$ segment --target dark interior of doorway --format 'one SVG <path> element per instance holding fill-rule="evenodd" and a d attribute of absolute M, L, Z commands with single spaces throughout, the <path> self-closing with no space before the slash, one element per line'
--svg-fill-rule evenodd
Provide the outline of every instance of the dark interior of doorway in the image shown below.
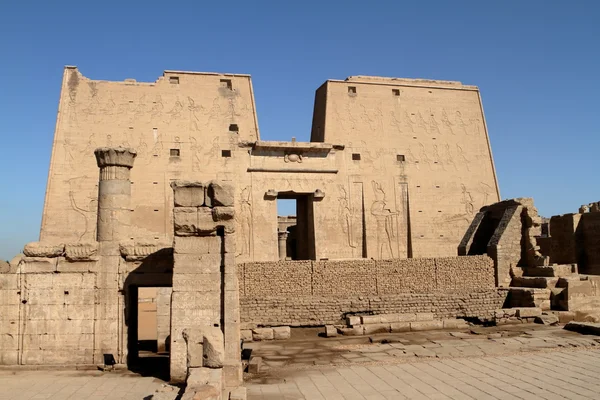
<path fill-rule="evenodd" d="M 287 259 L 296 260 L 314 260 L 316 255 L 315 248 L 314 203 L 314 197 L 312 193 L 307 194 L 290 192 L 279 192 L 278 196 L 278 200 L 282 200 L 285 202 L 278 202 L 278 216 L 289 216 L 289 211 L 290 206 L 295 209 L 296 225 L 285 226 L 285 224 L 278 223 L 278 230 L 286 229 L 288 231 L 287 246 Z M 281 210 L 280 203 L 288 203 L 292 201 L 292 205 L 287 205 L 284 210 Z M 278 222 L 282 220 L 278 217 Z M 293 202 L 296 202 L 294 207 Z"/>
<path fill-rule="evenodd" d="M 128 291 L 128 302 L 126 310 L 127 315 L 128 347 L 128 358 L 127 356 L 128 369 L 143 376 L 152 376 L 163 380 L 168 381 L 170 377 L 169 367 L 169 355 L 168 338 L 166 341 L 168 346 L 159 346 L 157 334 L 152 334 L 152 331 L 156 332 L 157 319 L 156 306 L 156 300 L 147 294 L 153 291 L 158 292 L 159 287 L 133 286 L 129 286 Z"/>

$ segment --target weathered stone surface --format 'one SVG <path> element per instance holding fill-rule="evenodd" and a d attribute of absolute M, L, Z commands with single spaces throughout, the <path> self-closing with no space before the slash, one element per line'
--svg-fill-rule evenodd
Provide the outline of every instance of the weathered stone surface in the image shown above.
<path fill-rule="evenodd" d="M 222 368 L 224 363 L 225 357 L 224 339 L 222 331 L 217 327 L 207 327 L 202 330 L 203 334 L 203 366 L 210 368 Z"/>
<path fill-rule="evenodd" d="M 30 257 L 36 257 L 51 258 L 61 256 L 64 252 L 64 244 L 53 244 L 41 242 L 32 242 L 25 245 L 23 252 L 25 256 Z"/>
<path fill-rule="evenodd" d="M 361 323 L 361 317 L 359 316 L 348 316 L 346 320 L 347 325 L 351 327 L 356 325 L 360 325 Z"/>
<path fill-rule="evenodd" d="M 174 203 L 175 207 L 200 207 L 205 205 L 205 195 L 206 189 L 204 183 L 195 181 L 172 181 L 171 185 L 174 195 Z"/>
<path fill-rule="evenodd" d="M 185 329 L 183 332 L 183 337 L 185 340 L 187 347 L 187 364 L 188 368 L 199 368 L 204 366 L 203 357 L 204 353 L 203 344 L 204 337 L 203 332 L 199 329 Z"/>
<path fill-rule="evenodd" d="M 355 325 L 352 327 L 343 327 L 337 328 L 338 332 L 343 335 L 346 336 L 359 336 L 364 334 L 364 326 L 362 325 Z"/>
<path fill-rule="evenodd" d="M 212 207 L 216 207 L 221 206 L 226 207 L 230 207 L 234 205 L 234 191 L 233 186 L 220 182 L 212 181 L 208 186 L 207 193 L 206 204 Z"/>
<path fill-rule="evenodd" d="M 438 320 L 435 320 L 431 321 L 425 321 L 411 322 L 410 325 L 411 331 L 419 331 L 434 330 L 443 329 L 443 322 Z"/>
<path fill-rule="evenodd" d="M 325 337 L 335 337 L 338 335 L 337 328 L 332 325 L 326 325 L 325 328 Z"/>
<path fill-rule="evenodd" d="M 66 259 L 73 262 L 82 261 L 94 261 L 98 259 L 97 255 L 98 251 L 98 242 L 93 242 L 85 243 L 81 242 L 79 243 L 67 243 L 65 246 L 65 255 Z"/>
<path fill-rule="evenodd" d="M 416 316 L 416 321 L 433 321 L 434 319 L 434 314 L 432 313 L 417 313 Z"/>
<path fill-rule="evenodd" d="M 522 307 L 520 308 L 516 308 L 516 317 L 521 318 L 534 318 L 542 315 L 542 310 L 541 308 L 531 307 Z"/>
<path fill-rule="evenodd" d="M 222 398 L 220 389 L 214 386 L 208 385 L 202 385 L 194 388 L 194 394 L 191 400 L 221 400 Z M 182 400 L 186 399 L 184 397 Z"/>
<path fill-rule="evenodd" d="M 535 323 L 547 325 L 555 325 L 559 323 L 559 317 L 553 314 L 545 314 L 545 313 L 540 316 L 535 317 Z"/>
<path fill-rule="evenodd" d="M 266 340 L 273 340 L 274 336 L 273 329 L 271 328 L 256 328 L 252 330 L 253 336 L 253 340 L 257 341 Z"/>
<path fill-rule="evenodd" d="M 380 333 L 388 333 L 392 330 L 389 323 L 379 323 L 377 324 L 365 324 L 364 327 L 364 334 L 366 335 Z"/>
<path fill-rule="evenodd" d="M 235 211 L 233 207 L 216 207 L 212 209 L 213 220 L 217 222 L 220 221 L 228 221 L 233 219 L 235 215 Z"/>
<path fill-rule="evenodd" d="M 241 386 L 232 390 L 230 394 L 229 400 L 246 400 L 247 398 L 247 394 L 246 387 L 242 386 Z"/>
<path fill-rule="evenodd" d="M 240 330 L 240 339 L 244 341 L 244 342 L 248 342 L 253 341 L 253 337 L 252 330 L 248 329 L 244 329 Z"/>
<path fill-rule="evenodd" d="M 411 323 L 409 322 L 396 322 L 390 324 L 391 332 L 394 333 L 404 332 L 408 332 L 412 329 L 410 329 Z"/>
<path fill-rule="evenodd" d="M 262 357 L 253 357 L 249 360 L 248 367 L 248 371 L 249 373 L 253 373 L 255 374 L 260 372 L 260 370 L 262 363 Z"/>
<path fill-rule="evenodd" d="M 581 322 L 571 321 L 564 326 L 564 329 L 590 335 L 600 335 L 600 323 L 585 322 Z"/>
<path fill-rule="evenodd" d="M 362 324 L 380 324 L 381 322 L 381 317 L 378 315 L 371 315 L 367 316 L 362 316 L 361 318 Z"/>
<path fill-rule="evenodd" d="M 281 340 L 290 339 L 291 335 L 291 330 L 289 326 L 281 326 L 279 327 L 274 327 L 272 328 L 273 332 L 273 338 L 276 339 Z"/>
<path fill-rule="evenodd" d="M 465 320 L 461 319 L 445 319 L 441 322 L 443 322 L 443 328 L 446 329 L 465 329 L 469 327 L 468 323 Z"/>
<path fill-rule="evenodd" d="M 8 273 L 10 270 L 10 265 L 7 261 L 1 260 L 0 261 L 0 273 Z"/>

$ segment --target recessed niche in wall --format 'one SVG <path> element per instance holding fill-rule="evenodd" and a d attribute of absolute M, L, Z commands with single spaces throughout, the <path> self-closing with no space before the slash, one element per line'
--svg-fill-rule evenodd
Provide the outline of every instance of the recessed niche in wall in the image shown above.
<path fill-rule="evenodd" d="M 397 161 L 402 162 L 406 161 L 405 160 L 405 155 L 398 154 L 397 157 Z"/>
<path fill-rule="evenodd" d="M 220 82 L 220 86 L 227 89 L 232 90 L 232 81 L 229 79 L 221 79 Z"/>
<path fill-rule="evenodd" d="M 348 89 L 348 94 L 353 95 L 355 95 L 357 92 L 357 88 L 353 86 L 349 86 Z"/>
<path fill-rule="evenodd" d="M 229 127 L 229 131 L 235 133 L 239 133 L 239 128 L 237 124 L 230 124 Z"/>
<path fill-rule="evenodd" d="M 358 153 L 353 153 L 352 156 L 352 160 L 357 161 L 361 160 L 361 155 Z"/>
<path fill-rule="evenodd" d="M 170 149 L 170 156 L 173 157 L 179 157 L 180 155 L 180 149 Z"/>
<path fill-rule="evenodd" d="M 169 82 L 172 84 L 179 84 L 179 77 L 175 76 L 171 76 L 170 78 L 169 76 Z"/>
<path fill-rule="evenodd" d="M 392 89 L 392 92 L 394 96 L 400 96 L 400 90 L 398 89 Z"/>
<path fill-rule="evenodd" d="M 231 157 L 231 150 L 222 150 L 221 153 L 222 157 Z"/>

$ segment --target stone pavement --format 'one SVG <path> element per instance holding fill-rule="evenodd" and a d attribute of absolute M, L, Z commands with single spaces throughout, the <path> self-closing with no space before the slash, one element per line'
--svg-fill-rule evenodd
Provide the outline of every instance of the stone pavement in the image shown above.
<path fill-rule="evenodd" d="M 135 399 L 148 399 L 164 382 L 156 378 L 150 377 L 143 377 L 126 371 L 105 373 L 98 371 L 41 370 L 35 371 L 15 370 L 11 371 L 5 370 L 0 370 L 0 400 L 35 400 L 39 399 L 58 400 L 68 400 Z"/>
<path fill-rule="evenodd" d="M 426 332 L 419 334 L 373 336 L 374 341 L 385 340 L 393 343 L 359 343 L 360 339 L 325 339 L 309 341 L 293 341 L 274 343 L 253 343 L 253 355 L 264 357 L 265 371 L 257 375 L 247 375 L 248 400 L 303 399 L 311 400 L 324 399 L 533 399 L 600 399 L 600 347 L 595 336 L 584 336 L 555 327 L 523 326 L 490 329 L 479 328 L 474 335 L 467 332 Z"/>

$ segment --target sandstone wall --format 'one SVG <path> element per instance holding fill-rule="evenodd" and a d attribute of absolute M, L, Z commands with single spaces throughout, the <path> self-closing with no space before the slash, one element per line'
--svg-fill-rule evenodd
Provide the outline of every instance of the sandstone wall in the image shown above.
<path fill-rule="evenodd" d="M 241 319 L 247 325 L 320 325 L 339 322 L 346 313 L 371 312 L 432 312 L 441 317 L 462 316 L 467 317 L 490 318 L 494 309 L 502 307 L 503 298 L 495 289 L 495 277 L 493 261 L 486 256 L 456 257 L 420 259 L 312 261 L 282 262 L 257 262 L 238 265 L 241 299 Z"/>
<path fill-rule="evenodd" d="M 75 263 L 68 262 L 64 257 L 51 258 L 35 257 L 25 257 L 19 266 L 19 271 L 0 275 L 0 364 L 17 364 L 30 365 L 53 364 L 93 364 L 94 345 L 95 297 L 96 274 L 87 270 L 94 267 L 95 262 Z"/>
<path fill-rule="evenodd" d="M 329 143 L 340 143 L 346 146 L 340 160 L 340 169 L 348 176 L 351 183 L 360 182 L 365 205 L 368 257 L 379 258 L 405 258 L 407 244 L 402 233 L 408 221 L 410 226 L 412 253 L 413 257 L 432 257 L 454 255 L 459 241 L 475 214 L 481 207 L 499 201 L 499 194 L 485 120 L 478 88 L 458 82 L 355 76 L 342 81 L 328 80 L 316 93 L 311 140 Z"/>
<path fill-rule="evenodd" d="M 317 91 L 312 142 L 260 142 L 251 80 L 248 75 L 167 71 L 154 82 L 89 80 L 74 67 L 66 67 L 64 72 L 40 237 L 45 242 L 89 241 L 96 239 L 98 172 L 92 151 L 98 147 L 130 146 L 137 152 L 136 165 L 131 171 L 131 213 L 130 238 L 171 242 L 173 238 L 173 197 L 169 183 L 174 180 L 234 182 L 238 262 L 278 260 L 276 196 L 299 196 L 310 202 L 311 247 L 307 252 L 310 259 L 439 257 L 455 255 L 460 238 L 479 207 L 497 201 L 499 197 L 478 88 L 454 82 L 447 82 L 355 77 L 343 82 L 330 80 Z M 357 93 L 347 93 L 352 86 Z"/>

